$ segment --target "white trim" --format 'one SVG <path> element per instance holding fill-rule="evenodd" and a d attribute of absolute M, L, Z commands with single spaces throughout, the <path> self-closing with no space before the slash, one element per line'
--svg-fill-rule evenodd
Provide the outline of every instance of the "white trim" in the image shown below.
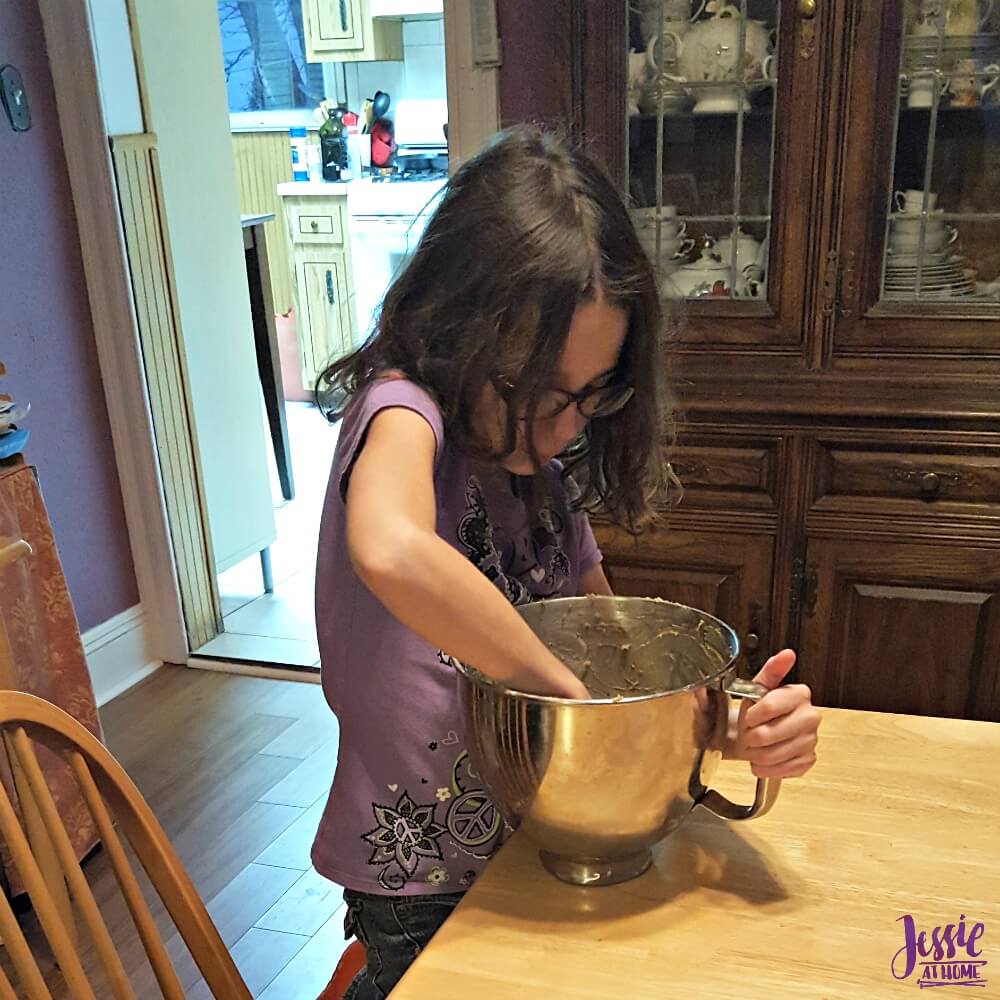
<path fill-rule="evenodd" d="M 188 668 L 224 673 L 314 684 L 321 684 L 320 670 L 306 666 L 298 668 L 217 660 L 208 658 L 190 657 L 187 661 Z"/>
<path fill-rule="evenodd" d="M 136 605 L 84 633 L 82 639 L 97 703 L 99 707 L 121 694 L 158 669 L 162 662 L 149 657 L 145 614 L 141 605 Z"/>
<path fill-rule="evenodd" d="M 315 110 L 310 109 L 290 109 L 284 110 L 230 112 L 229 117 L 231 132 L 266 131 L 285 131 L 293 127 L 305 127 L 310 130 L 318 130 L 321 124 L 317 119 Z"/>
<path fill-rule="evenodd" d="M 147 609 L 150 659 L 183 663 L 189 652 L 154 440 L 108 142 L 98 84 L 92 34 L 86 0 L 39 0 L 60 126 L 60 136 L 68 168 L 98 354 L 141 605 Z"/>

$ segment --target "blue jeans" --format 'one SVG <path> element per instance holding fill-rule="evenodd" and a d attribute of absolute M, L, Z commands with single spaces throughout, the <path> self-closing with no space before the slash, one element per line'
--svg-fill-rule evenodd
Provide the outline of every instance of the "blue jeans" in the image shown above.
<path fill-rule="evenodd" d="M 347 937 L 357 936 L 366 948 L 367 966 L 353 981 L 344 995 L 344 1000 L 384 1000 L 451 913 L 462 898 L 462 893 L 395 897 L 372 895 L 346 890 L 347 915 L 345 919 L 345 933 Z"/>

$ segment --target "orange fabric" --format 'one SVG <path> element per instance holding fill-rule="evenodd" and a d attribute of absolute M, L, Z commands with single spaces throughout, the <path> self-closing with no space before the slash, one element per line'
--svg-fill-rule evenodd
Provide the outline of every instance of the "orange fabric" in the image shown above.
<path fill-rule="evenodd" d="M 341 1000 L 347 988 L 358 974 L 366 965 L 366 954 L 363 944 L 355 939 L 348 947 L 343 954 L 331 980 L 317 1000 Z"/>
<path fill-rule="evenodd" d="M 56 704 L 101 738 L 101 732 L 95 699 L 78 626 L 41 494 L 31 466 L 6 464 L 0 467 L 0 539 L 24 538 L 32 548 L 32 555 L 0 568 L 0 623 L 5 627 L 13 656 L 16 688 Z M 67 765 L 44 748 L 38 747 L 38 758 L 78 857 L 88 853 L 98 842 L 97 830 Z M 0 858 L 11 896 L 24 890 L 4 844 L 0 843 Z M 0 776 L 13 800 L 17 802 L 5 752 L 0 751 Z"/>

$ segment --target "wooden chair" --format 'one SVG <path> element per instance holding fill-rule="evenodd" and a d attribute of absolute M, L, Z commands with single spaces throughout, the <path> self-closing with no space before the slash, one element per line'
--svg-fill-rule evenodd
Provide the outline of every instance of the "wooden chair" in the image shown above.
<path fill-rule="evenodd" d="M 32 740 L 66 760 L 97 825 L 119 887 L 161 992 L 169 1000 L 184 1000 L 184 992 L 115 827 L 116 823 L 143 867 L 214 997 L 226 1000 L 250 1000 L 251 995 L 184 868 L 143 796 L 107 749 L 88 730 L 59 708 L 32 695 L 0 690 L 0 730 L 13 768 L 19 772 L 17 785 L 22 814 L 33 812 L 44 823 L 80 920 L 99 959 L 107 982 L 90 983 L 75 945 L 76 935 L 50 890 L 6 789 L 0 783 L 0 830 L 28 890 L 37 918 L 71 996 L 78 1000 L 112 997 L 116 1000 L 135 1000 L 135 994 L 106 924 L 76 856 L 41 771 Z M 52 1000 L 50 992 L 6 897 L 0 892 L 0 936 L 22 987 L 18 994 L 0 969 L 0 1000 Z"/>

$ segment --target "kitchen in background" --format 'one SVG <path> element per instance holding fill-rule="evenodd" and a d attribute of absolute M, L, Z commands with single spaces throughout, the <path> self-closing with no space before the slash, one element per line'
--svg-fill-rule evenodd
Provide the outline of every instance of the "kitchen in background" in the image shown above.
<path fill-rule="evenodd" d="M 284 463 L 280 435 L 269 430 L 271 483 L 278 537 L 263 562 L 255 555 L 218 576 L 226 630 L 197 652 L 203 657 L 318 667 L 313 606 L 315 560 L 321 511 L 337 433 L 312 401 L 315 380 L 329 361 L 361 344 L 373 328 L 383 294 L 416 245 L 448 175 L 446 74 L 442 1 L 220 0 L 218 10 L 240 204 L 245 226 L 256 226 L 266 253 L 275 318 L 288 449 Z M 329 119 L 326 139 L 321 146 L 320 125 Z"/>

